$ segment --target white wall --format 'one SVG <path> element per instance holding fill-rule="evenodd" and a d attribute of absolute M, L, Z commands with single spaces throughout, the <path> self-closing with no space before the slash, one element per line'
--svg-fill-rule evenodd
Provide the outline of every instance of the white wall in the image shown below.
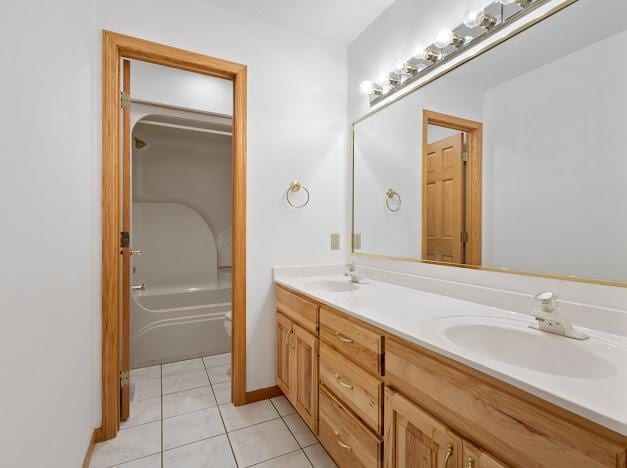
<path fill-rule="evenodd" d="M 133 60 L 131 64 L 131 94 L 133 99 L 215 113 L 227 115 L 232 115 L 232 85 L 231 81 L 141 61 Z"/>
<path fill-rule="evenodd" d="M 274 300 L 271 267 L 277 264 L 335 263 L 344 260 L 345 251 L 330 251 L 330 232 L 341 232 L 344 246 L 347 190 L 345 186 L 346 52 L 344 48 L 306 34 L 213 6 L 201 0 L 185 0 L 178 2 L 141 0 L 130 2 L 119 0 L 98 0 L 96 8 L 96 35 L 103 28 L 242 63 L 248 65 L 248 106 L 247 281 L 247 389 L 251 390 L 274 385 Z M 290 181 L 299 179 L 311 191 L 311 203 L 305 208 L 297 211 L 286 204 L 284 196 Z M 95 81 L 95 96 L 100 97 L 100 78 Z M 98 108 L 94 112 L 96 127 L 100 122 L 100 114 Z M 98 62 L 95 77 L 101 76 Z"/>
<path fill-rule="evenodd" d="M 366 98 L 358 93 L 358 85 L 362 80 L 376 78 L 383 72 L 389 71 L 397 60 L 411 55 L 416 46 L 431 43 L 438 30 L 446 26 L 458 25 L 468 4 L 465 0 L 397 0 L 358 37 L 348 48 L 348 122 L 355 120 L 367 112 L 369 106 Z M 564 298 L 572 301 L 622 309 L 627 309 L 627 289 L 505 274 L 431 265 L 413 262 L 390 261 L 373 258 L 351 256 L 349 251 L 348 260 L 355 260 L 360 264 L 391 270 L 474 284 L 529 294 L 537 292 L 545 288 L 555 290 Z M 351 183 L 351 171 L 349 167 L 346 178 L 349 194 Z M 567 35 L 562 35 L 566 42 L 570 41 Z M 542 49 L 530 47 L 536 53 Z M 347 227 L 350 228 L 350 215 L 347 220 Z M 350 211 L 350 201 L 346 201 Z"/>
<path fill-rule="evenodd" d="M 33 468 L 43 467 L 62 468 L 81 466 L 95 423 L 96 402 L 93 398 L 92 355 L 93 343 L 100 338 L 92 335 L 92 323 L 99 313 L 94 308 L 94 281 L 100 279 L 92 264 L 94 239 L 92 235 L 93 200 L 92 173 L 95 159 L 92 153 L 92 63 L 93 3 L 85 0 L 60 0 L 55 2 L 4 2 L 0 19 L 0 61 L 4 64 L 0 80 L 3 111 L 0 116 L 0 138 L 2 142 L 2 169 L 0 173 L 0 197 L 2 209 L 2 230 L 0 234 L 0 309 L 2 316 L 0 331 L 0 449 L 2 466 Z"/>

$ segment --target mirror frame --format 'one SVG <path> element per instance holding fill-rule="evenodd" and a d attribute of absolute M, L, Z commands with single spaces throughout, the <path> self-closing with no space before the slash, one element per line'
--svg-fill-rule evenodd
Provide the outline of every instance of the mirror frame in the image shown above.
<path fill-rule="evenodd" d="M 351 191 L 351 255 L 355 256 L 385 260 L 393 260 L 470 269 L 519 275 L 600 285 L 627 288 L 627 281 L 610 280 L 574 275 L 567 275 L 554 273 L 532 272 L 512 268 L 442 262 L 414 258 L 357 252 L 355 250 L 355 127 L 358 123 L 372 115 L 386 108 L 397 101 L 415 92 L 435 80 L 456 69 L 465 63 L 477 57 L 566 8 L 578 0 L 565 0 L 564 2 L 554 6 L 539 16 L 521 24 L 502 38 L 496 38 L 492 41 L 485 41 L 484 47 L 472 53 L 453 64 L 436 71 L 432 76 L 426 77 L 424 81 L 417 82 L 415 86 L 410 86 L 373 104 L 370 110 L 360 117 L 352 122 L 351 155 L 352 170 Z M 425 126 L 433 121 L 427 119 L 425 113 L 435 113 L 422 109 L 422 115 L 423 121 L 420 125 Z M 479 178 L 481 178 L 481 164 L 479 164 Z M 480 203 L 482 193 L 478 193 Z M 481 206 L 479 206 L 479 216 L 481 216 Z M 422 154 L 420 159 L 422 168 Z"/>

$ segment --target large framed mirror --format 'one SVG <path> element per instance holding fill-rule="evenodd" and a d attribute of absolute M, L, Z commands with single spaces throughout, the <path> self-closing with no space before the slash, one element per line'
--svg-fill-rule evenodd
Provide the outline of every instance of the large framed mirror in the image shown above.
<path fill-rule="evenodd" d="M 627 286 L 627 150 L 624 143 L 627 126 L 627 2 L 616 0 L 578 0 L 471 60 L 397 100 L 362 117 L 353 124 L 353 254 L 357 254 L 538 275 Z"/>

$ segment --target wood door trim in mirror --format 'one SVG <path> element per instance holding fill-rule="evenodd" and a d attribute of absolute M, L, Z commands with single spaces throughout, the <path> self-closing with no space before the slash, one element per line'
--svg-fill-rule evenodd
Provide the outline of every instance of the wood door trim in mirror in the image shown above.
<path fill-rule="evenodd" d="M 232 308 L 233 312 L 232 335 L 232 399 L 235 405 L 246 404 L 246 125 L 247 103 L 247 67 L 241 64 L 204 55 L 141 39 L 104 30 L 102 38 L 103 57 L 102 112 L 102 350 L 102 416 L 101 441 L 115 437 L 119 428 L 120 410 L 120 269 L 120 90 L 120 62 L 122 58 L 134 59 L 229 80 L 233 82 L 233 134 L 232 139 L 233 153 L 233 241 Z"/>
<path fill-rule="evenodd" d="M 421 182 L 422 192 L 422 248 L 421 259 L 425 262 L 427 247 L 427 225 L 426 221 L 427 207 L 426 187 L 427 177 L 426 157 L 428 142 L 428 125 L 435 125 L 465 132 L 468 136 L 465 189 L 465 231 L 468 235 L 468 240 L 466 244 L 466 250 L 465 265 L 481 266 L 482 228 L 482 141 L 483 127 L 482 123 L 423 109 L 422 116 L 422 178 Z"/>

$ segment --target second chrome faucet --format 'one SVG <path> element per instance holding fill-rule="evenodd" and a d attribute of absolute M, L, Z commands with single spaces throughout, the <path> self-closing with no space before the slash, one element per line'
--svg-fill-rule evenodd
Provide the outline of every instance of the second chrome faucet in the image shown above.
<path fill-rule="evenodd" d="M 538 294 L 534 297 L 537 303 L 537 305 L 532 312 L 532 316 L 536 319 L 537 323 L 529 327 L 539 329 L 539 330 L 579 340 L 584 340 L 590 337 L 586 334 L 575 329 L 570 320 L 558 312 L 559 303 L 557 294 L 550 291 L 546 291 Z"/>
<path fill-rule="evenodd" d="M 357 268 L 355 262 L 351 262 L 351 263 L 347 265 L 344 274 L 346 276 L 354 283 L 362 283 L 364 278 L 363 277 L 357 270 Z"/>

